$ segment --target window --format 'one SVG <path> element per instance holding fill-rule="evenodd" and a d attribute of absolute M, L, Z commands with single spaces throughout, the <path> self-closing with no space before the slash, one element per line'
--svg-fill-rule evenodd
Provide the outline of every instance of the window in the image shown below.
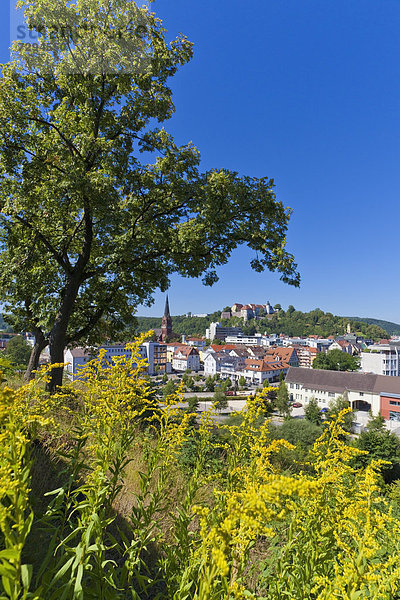
<path fill-rule="evenodd" d="M 363 392 L 359 392 L 359 394 L 361 397 L 365 395 L 364 394 Z"/>
<path fill-rule="evenodd" d="M 398 401 L 390 400 L 389 403 L 390 405 L 399 406 L 400 406 L 400 402 Z"/>
<path fill-rule="evenodd" d="M 294 389 L 294 385 L 292 382 L 290 385 L 291 390 L 292 389 Z"/>

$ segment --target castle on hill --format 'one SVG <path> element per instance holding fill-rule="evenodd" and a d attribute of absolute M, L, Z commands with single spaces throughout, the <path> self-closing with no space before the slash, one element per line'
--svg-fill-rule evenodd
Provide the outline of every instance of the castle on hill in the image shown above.
<path fill-rule="evenodd" d="M 223 311 L 221 315 L 221 319 L 229 319 L 232 317 L 237 317 L 241 318 L 245 321 L 255 318 L 274 314 L 276 311 L 271 305 L 269 301 L 267 301 L 266 304 L 247 304 L 243 305 L 239 303 L 234 303 L 229 311 Z"/>

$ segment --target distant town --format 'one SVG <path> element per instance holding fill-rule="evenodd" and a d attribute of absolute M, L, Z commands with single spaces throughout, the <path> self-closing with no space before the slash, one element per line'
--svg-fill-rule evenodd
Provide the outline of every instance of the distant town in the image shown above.
<path fill-rule="evenodd" d="M 241 304 L 237 302 L 221 311 L 221 321 L 240 319 L 243 325 L 230 326 L 224 325 L 219 321 L 211 322 L 203 336 L 177 335 L 173 330 L 168 295 L 159 328 L 154 328 L 152 338 L 141 345 L 141 354 L 148 364 L 147 370 L 150 377 L 164 375 L 169 376 L 192 373 L 203 376 L 204 384 L 207 378 L 229 381 L 230 389 L 246 388 L 251 391 L 264 386 L 277 386 L 281 380 L 285 379 L 292 403 L 306 406 L 311 398 L 315 398 L 322 409 L 326 408 L 331 400 L 346 394 L 353 411 L 357 411 L 361 424 L 370 414 L 383 416 L 389 429 L 400 427 L 400 337 L 390 336 L 375 341 L 351 330 L 350 321 L 342 335 L 324 337 L 314 334 L 303 336 L 291 336 L 284 333 L 261 333 L 247 334 L 242 330 L 253 320 L 271 318 L 282 310 L 280 305 L 272 306 L 268 300 L 265 304 Z M 96 348 L 82 347 L 68 348 L 65 353 L 66 373 L 71 380 L 77 379 L 83 366 L 102 348 L 105 352 L 104 361 L 111 363 L 117 358 L 130 353 L 126 343 L 113 343 L 109 342 Z M 14 334 L 2 334 L 0 341 L 0 350 L 4 350 Z M 41 363 L 50 362 L 46 349 L 42 354 Z M 34 338 L 26 333 L 26 340 L 33 346 Z M 206 314 L 193 315 L 189 312 L 188 317 L 206 317 Z"/>

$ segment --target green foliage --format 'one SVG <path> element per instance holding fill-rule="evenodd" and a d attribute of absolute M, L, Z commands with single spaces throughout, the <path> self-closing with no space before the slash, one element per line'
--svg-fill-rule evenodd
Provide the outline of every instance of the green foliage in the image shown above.
<path fill-rule="evenodd" d="M 177 386 L 176 385 L 172 379 L 170 379 L 163 388 L 162 392 L 164 397 L 165 398 L 175 392 Z"/>
<path fill-rule="evenodd" d="M 242 376 L 244 375 L 240 376 L 239 380 L 239 384 L 242 389 L 246 386 L 246 380 L 244 376 Z"/>
<path fill-rule="evenodd" d="M 162 381 L 165 385 L 167 383 L 169 378 L 168 377 L 167 373 L 164 373 L 162 377 Z"/>
<path fill-rule="evenodd" d="M 323 337 L 343 335 L 346 331 L 349 321 L 353 331 L 362 336 L 376 340 L 387 337 L 389 332 L 370 319 L 363 320 L 354 320 L 344 317 L 335 316 L 329 312 L 325 313 L 319 309 L 315 309 L 309 312 L 303 312 L 295 310 L 290 312 L 281 310 L 273 315 L 252 321 L 244 326 L 243 319 L 234 317 L 223 321 L 223 325 L 240 326 L 245 331 L 252 334 L 256 332 L 263 333 L 279 333 L 283 332 L 288 335 L 295 336 L 319 335 Z M 172 317 L 173 323 L 173 329 L 177 334 L 198 335 L 204 335 L 211 322 L 216 321 L 221 321 L 221 312 L 217 311 L 208 317 L 190 317 L 182 316 Z M 137 317 L 138 325 L 138 331 L 143 332 L 160 327 L 161 318 Z M 218 343 L 215 339 L 212 343 Z"/>
<path fill-rule="evenodd" d="M 0 331 L 7 332 L 12 332 L 12 328 L 11 325 L 4 320 L 4 316 L 0 313 Z"/>
<path fill-rule="evenodd" d="M 200 404 L 199 398 L 195 395 L 195 396 L 190 397 L 187 399 L 188 405 L 188 410 L 191 412 L 195 413 L 198 411 Z"/>
<path fill-rule="evenodd" d="M 325 414 L 325 420 L 326 424 L 335 421 L 340 413 L 346 409 L 349 409 L 350 404 L 347 398 L 347 393 L 345 392 L 343 396 L 340 396 L 330 402 L 328 411 Z M 342 428 L 347 432 L 351 432 L 352 426 L 353 414 L 351 410 L 348 410 L 343 417 L 343 421 Z"/>
<path fill-rule="evenodd" d="M 305 419 L 287 419 L 281 424 L 283 425 L 270 426 L 271 434 L 275 439 L 284 439 L 296 446 L 300 445 L 304 449 L 310 449 L 322 433 L 322 427 Z"/>
<path fill-rule="evenodd" d="M 284 381 L 281 381 L 278 390 L 275 402 L 276 407 L 279 412 L 279 414 L 287 418 L 290 416 L 291 409 L 289 399 L 289 394 L 287 386 Z"/>
<path fill-rule="evenodd" d="M 31 353 L 31 347 L 22 336 L 13 336 L 7 343 L 6 349 L 4 352 L 4 354 L 11 363 L 15 366 L 19 366 L 23 368 L 27 366 L 28 364 Z"/>
<path fill-rule="evenodd" d="M 214 422 L 211 414 L 201 414 L 194 427 L 190 414 L 177 408 L 179 397 L 170 397 L 162 410 L 155 410 L 137 345 L 131 360 L 121 356 L 111 368 L 103 367 L 97 359 L 87 365 L 81 381 L 65 387 L 58 396 L 49 397 L 37 380 L 16 391 L 0 388 L 0 427 L 6 443 L 0 445 L 0 595 L 6 600 L 77 600 L 101 598 L 105 600 L 242 600 L 246 598 L 308 600 L 379 598 L 393 600 L 399 596 L 399 485 L 386 486 L 388 499 L 384 498 L 379 462 L 355 464 L 366 455 L 348 443 L 343 424 L 345 412 L 318 428 L 307 420 L 291 419 L 276 427 L 264 419 L 256 396 L 249 400 L 245 410 L 220 425 Z M 32 459 L 38 445 L 58 470 L 57 485 L 42 477 Z M 143 429 L 139 424 L 148 408 L 154 414 Z M 40 485 L 40 511 L 36 506 Z"/>
<path fill-rule="evenodd" d="M 228 402 L 226 396 L 224 392 L 221 388 L 219 388 L 214 392 L 213 399 L 213 404 L 215 408 L 219 411 L 220 411 L 227 408 L 228 406 Z"/>
<path fill-rule="evenodd" d="M 383 320 L 371 318 L 349 317 L 348 319 L 354 322 L 360 321 L 367 324 L 376 326 L 385 331 L 386 334 L 397 336 L 400 335 L 400 325 L 396 323 L 390 322 Z M 382 336 L 382 339 L 384 339 L 388 336 Z"/>
<path fill-rule="evenodd" d="M 9 377 L 15 375 L 16 371 L 16 366 L 12 364 L 12 363 L 3 353 L 0 357 L 0 372 L 7 377 Z"/>
<path fill-rule="evenodd" d="M 71 342 L 96 342 L 105 336 L 114 338 L 132 322 L 137 305 L 151 303 L 155 289 L 167 289 L 173 272 L 188 277 L 203 277 L 204 285 L 211 285 L 218 280 L 216 269 L 225 263 L 236 246 L 246 244 L 255 256 L 249 265 L 257 271 L 277 271 L 284 282 L 299 286 L 299 277 L 293 256 L 285 250 L 285 236 L 291 211 L 275 198 L 273 179 L 244 177 L 225 169 L 211 169 L 206 173 L 200 173 L 200 154 L 191 142 L 179 147 L 161 125 L 175 113 L 169 80 L 192 56 L 192 44 L 182 35 L 167 44 L 161 20 L 153 13 L 129 0 L 93 0 L 89 3 L 43 0 L 32 0 L 25 13 L 30 27 L 41 34 L 41 51 L 35 59 L 30 44 L 15 45 L 16 59 L 3 66 L 0 82 L 0 158 L 2 166 L 0 194 L 2 249 L 0 256 L 0 287 L 2 298 L 20 330 L 39 329 L 49 343 L 52 363 L 62 363 L 64 347 Z M 109 35 L 110 30 L 136 32 L 121 41 Z M 52 373 L 51 389 L 62 382 L 61 368 Z"/>
<path fill-rule="evenodd" d="M 205 386 L 207 391 L 213 392 L 215 388 L 215 382 L 214 378 L 210 375 L 211 376 L 208 376 L 205 382 Z"/>
<path fill-rule="evenodd" d="M 322 352 L 318 353 L 315 358 L 312 365 L 314 369 L 321 369 L 341 371 L 357 371 L 359 368 L 359 358 L 351 355 L 338 349 L 334 349 L 327 352 L 326 354 Z"/>
<path fill-rule="evenodd" d="M 313 396 L 306 405 L 304 409 L 306 419 L 310 422 L 316 425 L 320 425 L 322 421 L 321 412 L 316 399 Z"/>
<path fill-rule="evenodd" d="M 390 483 L 397 479 L 400 479 L 400 441 L 394 433 L 390 432 L 384 427 L 380 427 L 378 423 L 374 423 L 372 429 L 362 432 L 356 441 L 355 445 L 359 449 L 368 453 L 358 456 L 356 460 L 356 464 L 364 466 L 369 464 L 374 460 L 379 460 L 386 461 L 390 463 L 382 466 L 382 474 L 386 483 Z"/>

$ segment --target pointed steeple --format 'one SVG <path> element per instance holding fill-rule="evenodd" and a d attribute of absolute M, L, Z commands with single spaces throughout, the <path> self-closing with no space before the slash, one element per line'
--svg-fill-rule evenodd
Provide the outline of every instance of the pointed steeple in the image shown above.
<path fill-rule="evenodd" d="M 164 314 L 164 317 L 170 317 L 170 313 L 169 304 L 168 293 L 166 297 L 166 298 Z"/>
<path fill-rule="evenodd" d="M 161 337 L 162 341 L 165 341 L 172 336 L 172 320 L 170 314 L 169 303 L 168 294 L 166 297 L 165 309 L 164 312 L 164 316 L 162 317 L 161 332 Z"/>

